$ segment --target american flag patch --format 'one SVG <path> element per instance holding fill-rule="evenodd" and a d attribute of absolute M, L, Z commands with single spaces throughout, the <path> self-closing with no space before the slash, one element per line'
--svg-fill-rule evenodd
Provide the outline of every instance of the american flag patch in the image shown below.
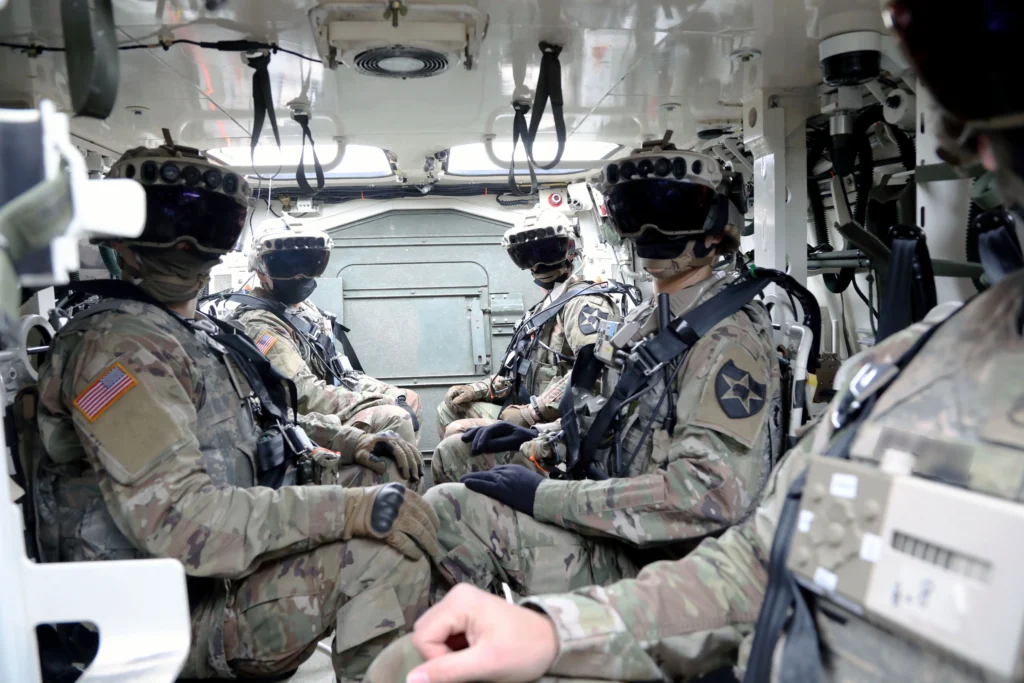
<path fill-rule="evenodd" d="M 277 342 L 277 338 L 266 332 L 265 332 L 256 340 L 256 345 L 259 351 L 265 355 L 266 355 L 271 348 Z"/>
<path fill-rule="evenodd" d="M 98 418 L 103 412 L 137 383 L 134 377 L 123 368 L 120 363 L 115 363 L 75 399 L 74 406 L 91 422 Z"/>

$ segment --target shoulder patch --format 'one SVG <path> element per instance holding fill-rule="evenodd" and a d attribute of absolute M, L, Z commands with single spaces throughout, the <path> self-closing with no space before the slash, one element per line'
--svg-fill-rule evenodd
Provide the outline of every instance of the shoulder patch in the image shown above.
<path fill-rule="evenodd" d="M 753 447 L 764 428 L 766 415 L 770 413 L 767 403 L 772 400 L 770 382 L 765 370 L 740 343 L 728 343 L 710 359 L 711 370 L 704 380 L 697 412 L 691 423 L 697 426 L 708 428 L 731 437 L 748 448 Z"/>
<path fill-rule="evenodd" d="M 610 316 L 608 312 L 586 304 L 580 311 L 577 320 L 577 324 L 580 332 L 585 335 L 589 335 L 596 334 L 601 321 L 605 321 L 609 320 Z"/>
<path fill-rule="evenodd" d="M 743 419 L 753 416 L 763 409 L 766 401 L 767 391 L 767 386 L 756 381 L 748 371 L 739 368 L 735 363 L 731 358 L 721 366 L 715 379 L 715 392 L 720 406 L 725 414 L 732 419 Z"/>
<path fill-rule="evenodd" d="M 89 422 L 93 422 L 118 400 L 137 384 L 135 377 L 128 372 L 120 363 L 115 363 L 106 370 L 75 399 L 73 404 Z"/>
<path fill-rule="evenodd" d="M 262 354 L 266 355 L 277 342 L 277 338 L 268 332 L 264 332 L 256 339 L 256 345 L 258 349 Z"/>

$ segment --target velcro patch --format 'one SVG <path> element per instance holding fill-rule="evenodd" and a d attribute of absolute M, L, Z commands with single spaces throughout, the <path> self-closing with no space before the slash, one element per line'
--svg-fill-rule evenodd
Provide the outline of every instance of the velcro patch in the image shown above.
<path fill-rule="evenodd" d="M 115 363 L 104 372 L 74 400 L 73 404 L 89 422 L 93 422 L 121 397 L 137 384 L 136 379 L 119 363 Z"/>
<path fill-rule="evenodd" d="M 256 341 L 256 345 L 258 349 L 262 354 L 266 355 L 269 351 L 277 342 L 277 338 L 268 332 L 264 332 Z"/>

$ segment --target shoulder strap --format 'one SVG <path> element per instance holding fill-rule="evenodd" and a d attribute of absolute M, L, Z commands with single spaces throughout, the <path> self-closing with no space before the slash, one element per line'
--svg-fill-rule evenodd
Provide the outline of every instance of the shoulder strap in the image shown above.
<path fill-rule="evenodd" d="M 314 325 L 305 319 L 287 312 L 286 307 L 279 302 L 267 300 L 253 295 L 240 292 L 233 292 L 222 299 L 233 302 L 249 308 L 273 313 L 297 332 L 303 335 L 310 335 L 313 331 Z"/>
<path fill-rule="evenodd" d="M 792 484 L 787 494 L 772 543 L 769 564 L 769 580 L 755 629 L 755 635 L 744 683 L 756 683 L 769 680 L 777 642 L 784 632 L 788 633 L 782 657 L 780 680 L 785 683 L 820 679 L 822 670 L 818 637 L 811 614 L 814 596 L 801 589 L 796 579 L 786 566 L 793 533 L 801 504 L 803 489 L 807 474 L 806 468 Z M 863 402 L 856 400 L 858 392 L 852 385 L 849 394 L 855 398 L 850 406 L 845 396 L 835 410 L 845 422 L 840 424 L 826 453 L 828 457 L 847 458 L 854 439 L 877 401 L 941 326 L 953 315 L 928 330 L 894 362 L 888 373 L 876 365 L 868 365 L 858 376 L 881 378 Z"/>

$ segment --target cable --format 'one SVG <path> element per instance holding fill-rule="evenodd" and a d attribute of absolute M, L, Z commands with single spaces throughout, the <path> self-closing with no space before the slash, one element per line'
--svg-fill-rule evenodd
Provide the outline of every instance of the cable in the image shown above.
<path fill-rule="evenodd" d="M 182 44 L 192 45 L 205 49 L 230 52 L 242 52 L 265 49 L 275 54 L 279 52 L 297 57 L 310 62 L 322 63 L 322 59 L 308 56 L 298 52 L 281 47 L 275 43 L 245 40 L 208 42 L 188 39 L 174 39 L 152 43 L 144 43 L 121 45 L 116 48 L 120 51 L 163 48 L 166 52 L 171 46 Z M 37 44 L 21 44 L 2 41 L 0 47 L 23 51 L 31 57 L 36 57 L 45 52 L 66 52 L 66 47 L 54 47 Z"/>
<path fill-rule="evenodd" d="M 855 277 L 852 281 L 853 286 L 856 293 L 867 306 L 869 311 L 869 320 L 873 336 L 878 333 L 877 332 L 875 320 L 877 319 L 878 315 L 873 306 L 870 299 L 863 293 L 858 284 L 858 283 Z"/>

